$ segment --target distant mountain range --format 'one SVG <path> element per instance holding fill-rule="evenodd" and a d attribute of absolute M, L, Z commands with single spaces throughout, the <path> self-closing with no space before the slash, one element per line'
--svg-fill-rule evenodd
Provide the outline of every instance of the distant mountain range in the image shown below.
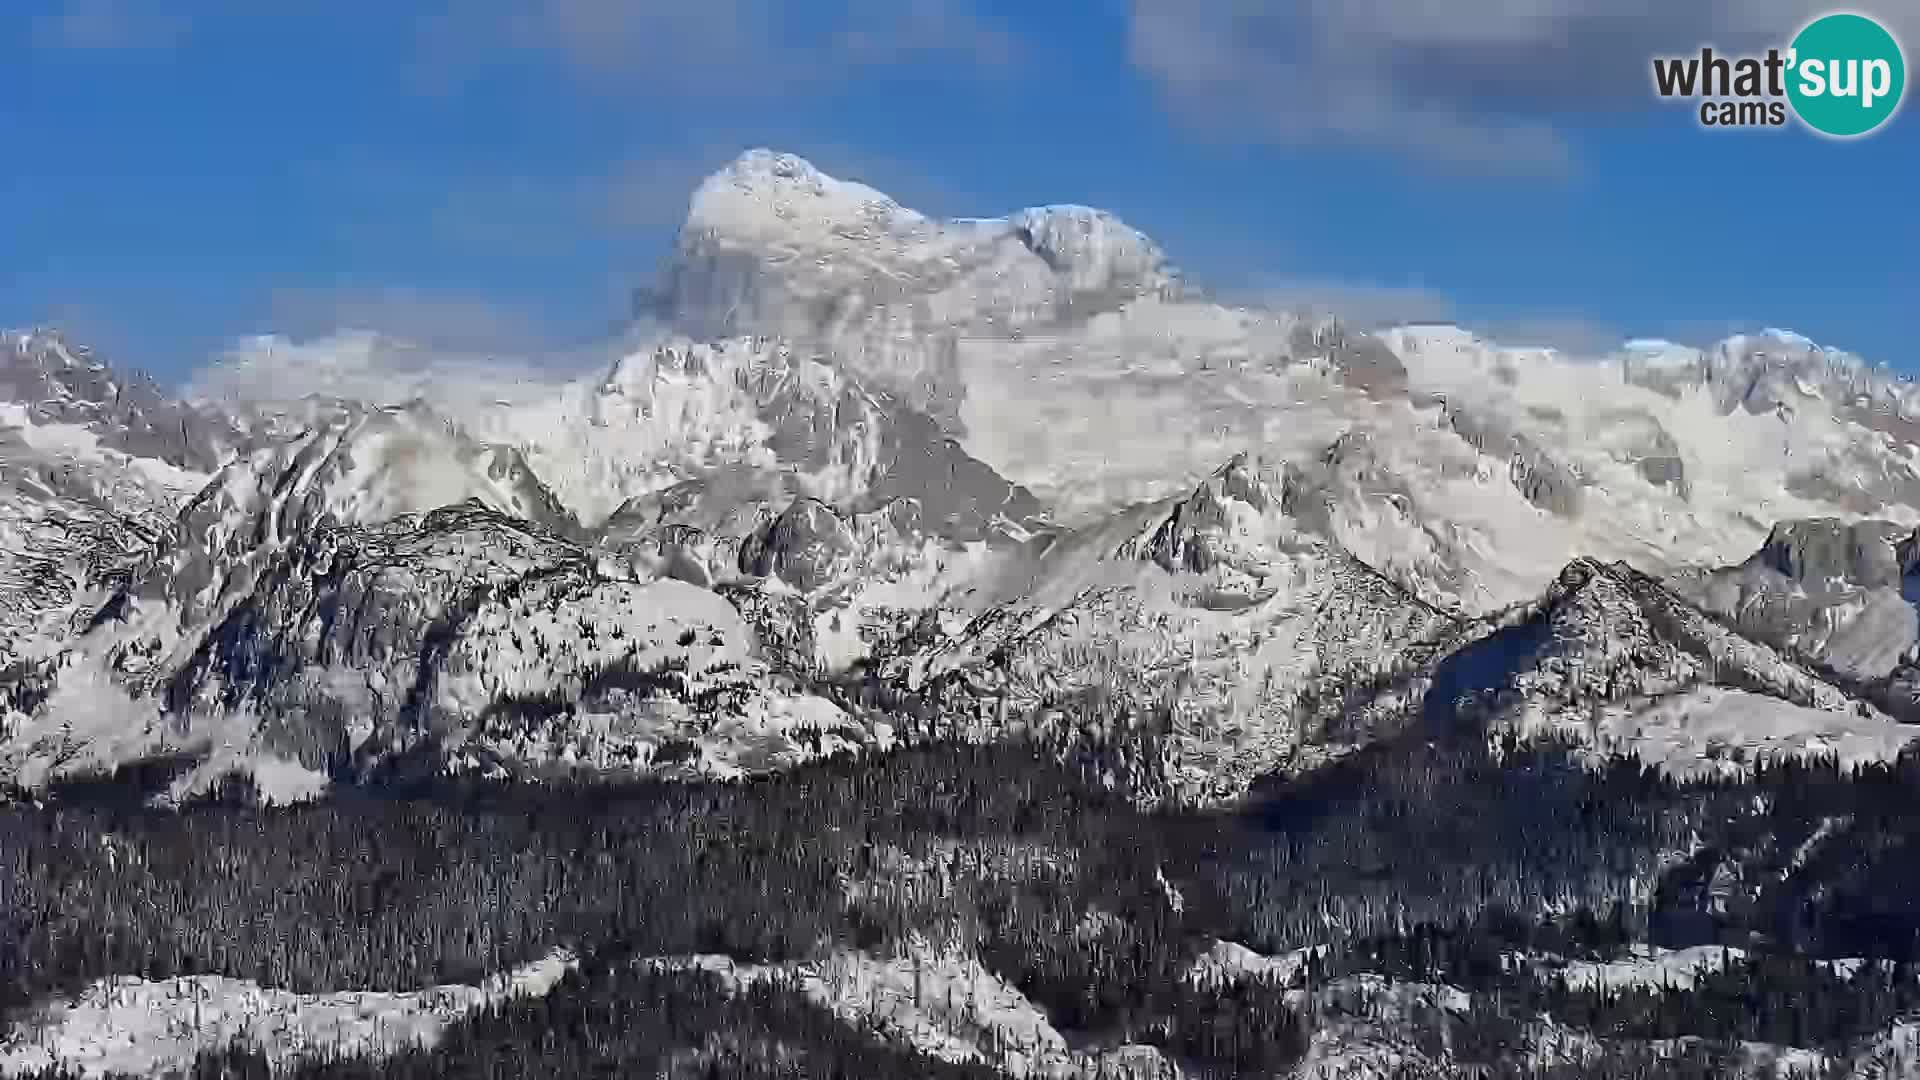
<path fill-rule="evenodd" d="M 387 763 L 521 775 L 653 769 L 670 745 L 679 769 L 731 771 L 801 758 L 892 737 L 874 699 L 919 700 L 927 735 L 1024 729 L 1099 699 L 1169 716 L 1178 734 L 1165 794 L 1229 800 L 1274 768 L 1302 768 L 1429 714 L 1466 664 L 1478 711 L 1532 731 L 1578 700 L 1615 716 L 1590 736 L 1714 687 L 1789 701 L 1821 745 L 1894 746 L 1919 678 L 1911 534 L 1920 521 L 1920 392 L 1885 370 L 1781 330 L 1732 338 L 1706 351 L 1641 340 L 1599 360 L 1504 348 L 1445 325 L 1362 331 L 1323 317 L 1221 305 L 1187 287 L 1158 246 L 1107 212 L 1053 205 L 994 219 L 935 221 L 787 155 L 754 150 L 700 185 L 651 314 L 678 335 L 620 357 L 601 377 L 517 389 L 514 400 L 432 400 L 365 376 L 345 389 L 272 354 L 212 383 L 254 391 L 188 404 L 49 331 L 8 334 L 4 358 L 6 540 L 0 634 L 11 664 L 0 774 L 28 787 L 156 755 L 206 755 L 200 778 L 266 761 L 312 788 L 376 776 Z M 1522 678 L 1578 640 L 1576 674 Z M 1664 659 L 1619 669 L 1622 634 Z M 1607 582 L 1623 599 L 1575 604 Z"/>

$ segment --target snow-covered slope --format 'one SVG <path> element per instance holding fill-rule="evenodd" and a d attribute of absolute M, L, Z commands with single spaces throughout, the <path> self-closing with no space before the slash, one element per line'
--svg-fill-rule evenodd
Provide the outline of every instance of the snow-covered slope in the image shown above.
<path fill-rule="evenodd" d="M 1398 329 L 1383 336 L 1406 363 L 1413 392 L 1444 397 L 1450 409 L 1469 409 L 1507 438 L 1496 457 L 1510 459 L 1516 471 L 1546 469 L 1571 478 L 1581 491 L 1578 510 L 1544 522 L 1532 547 L 1551 545 L 1568 557 L 1578 554 L 1624 559 L 1647 571 L 1737 562 L 1754 551 L 1777 521 L 1811 517 L 1854 518 L 1869 512 L 1910 524 L 1920 520 L 1920 473 L 1912 448 L 1886 422 L 1901 385 L 1891 374 L 1830 352 L 1815 366 L 1800 338 L 1778 332 L 1730 339 L 1706 354 L 1638 341 L 1611 357 L 1587 361 L 1544 350 L 1505 349 L 1452 327 Z M 1886 400 L 1870 409 L 1839 389 L 1856 381 Z M 1490 547 L 1508 554 L 1526 549 L 1510 535 L 1494 535 Z"/>
<path fill-rule="evenodd" d="M 354 992 L 303 994 L 265 988 L 248 981 L 212 976 L 188 976 L 153 982 L 133 977 L 97 981 L 72 999 L 47 1005 L 44 1020 L 0 1031 L 0 1070 L 23 1073 L 57 1068 L 99 1075 L 178 1075 L 190 1072 L 200 1054 L 225 1050 L 237 1042 L 261 1050 L 275 1069 L 289 1069 L 305 1059 L 345 1054 L 376 1060 L 413 1048 L 431 1048 L 449 1025 L 486 1008 L 546 994 L 576 965 L 571 954 L 557 953 L 475 985 L 445 985 L 408 993 Z"/>
<path fill-rule="evenodd" d="M 34 784 L 165 752 L 214 753 L 238 743 L 258 755 L 225 755 L 243 773 L 251 760 L 292 764 L 322 776 L 424 754 L 433 762 L 493 770 L 646 769 L 670 749 L 673 767 L 726 772 L 830 751 L 859 736 L 830 705 L 780 686 L 752 658 L 753 638 L 735 610 L 713 593 L 676 581 L 656 581 L 575 542 L 578 527 L 514 450 L 477 443 L 421 407 L 369 410 L 233 462 L 184 509 L 167 538 L 56 657 L 17 683 L 0 769 L 11 782 Z M 217 745 L 194 733 L 219 729 Z"/>
<path fill-rule="evenodd" d="M 121 452 L 129 458 L 159 461 L 192 471 L 209 472 L 248 439 L 244 429 L 220 411 L 172 398 L 147 376 L 114 368 L 86 347 L 53 330 L 0 331 L 0 401 L 16 402 L 35 425 L 80 427 L 95 436 L 100 446 Z"/>
<path fill-rule="evenodd" d="M 243 439 L 238 429 L 215 412 L 186 406 L 164 396 L 148 379 L 122 374 L 56 332 L 0 332 L 0 667 L 41 657 L 56 644 L 73 620 L 86 618 L 112 583 L 130 570 L 165 533 L 171 517 L 206 482 L 207 474 Z"/>
<path fill-rule="evenodd" d="M 869 390 L 841 366 L 780 341 L 758 337 L 705 345 L 677 340 L 618 360 L 585 403 L 584 418 L 562 420 L 556 446 L 522 426 L 535 466 L 560 478 L 562 496 L 596 520 L 629 499 L 689 481 L 705 481 L 719 473 L 761 473 L 761 483 L 856 510 L 872 509 L 898 497 L 918 499 L 929 527 L 952 537 L 976 538 L 996 515 L 1022 521 L 1041 510 L 1031 495 L 1007 483 L 944 436 L 930 418 L 889 395 Z"/>
<path fill-rule="evenodd" d="M 660 971 L 699 970 L 717 975 L 734 992 L 773 979 L 793 979 L 801 993 L 844 1024 L 900 1041 L 939 1061 L 991 1065 L 1006 1077 L 1060 1080 L 1175 1080 L 1183 1074 L 1159 1049 L 1145 1045 L 1126 1045 L 1104 1050 L 1075 1048 L 1048 1018 L 1047 1013 L 964 951 L 938 951 L 922 944 L 892 956 L 840 949 L 816 961 L 783 965 L 752 965 L 717 955 L 648 958 L 643 964 Z"/>
<path fill-rule="evenodd" d="M 883 677 L 925 696 L 952 729 L 996 733 L 1027 724 L 1046 726 L 1063 715 L 1082 721 L 1111 707 L 1136 717 L 1165 713 L 1172 795 L 1199 801 L 1236 797 L 1256 777 L 1274 767 L 1312 763 L 1330 752 L 1328 724 L 1348 683 L 1370 681 L 1402 650 L 1447 633 L 1456 623 L 1342 550 L 1297 528 L 1285 512 L 1277 469 L 1241 456 L 1222 466 L 1185 498 L 1138 506 L 1095 526 L 1041 539 L 978 570 L 971 589 L 953 595 L 947 618 L 911 649 L 880 664 Z"/>
<path fill-rule="evenodd" d="M 1470 624 L 1427 659 L 1382 682 L 1370 699 L 1353 703 L 1344 720 L 1397 731 L 1417 718 L 1433 733 L 1484 734 L 1496 745 L 1507 736 L 1564 738 L 1605 753 L 1630 753 L 1677 774 L 1689 775 L 1750 765 L 1758 755 L 1797 756 L 1836 754 L 1847 761 L 1888 760 L 1920 733 L 1896 722 L 1864 698 L 1795 658 L 1741 636 L 1651 578 L 1626 566 L 1583 559 L 1570 563 L 1541 599 Z"/>
<path fill-rule="evenodd" d="M 1543 350 L 1502 348 L 1451 326 L 1386 330 L 1376 338 L 1406 370 L 1400 385 L 1369 383 L 1260 326 L 1278 314 L 1219 312 L 1200 328 L 1190 317 L 1198 302 L 1139 301 L 1042 341 L 980 347 L 972 368 L 964 441 L 970 451 L 1051 503 L 1061 520 L 1088 521 L 1133 502 L 1176 495 L 1234 453 L 1254 450 L 1319 476 L 1326 534 L 1430 600 L 1487 613 L 1537 594 L 1571 558 L 1591 556 L 1656 572 L 1738 562 L 1759 546 L 1775 522 L 1810 517 L 1857 518 L 1867 513 L 1910 526 L 1920 522 L 1920 452 L 1891 432 L 1885 416 L 1808 397 L 1786 410 L 1727 409 L 1714 384 L 1651 388 L 1632 370 L 1632 355 L 1584 360 Z"/>

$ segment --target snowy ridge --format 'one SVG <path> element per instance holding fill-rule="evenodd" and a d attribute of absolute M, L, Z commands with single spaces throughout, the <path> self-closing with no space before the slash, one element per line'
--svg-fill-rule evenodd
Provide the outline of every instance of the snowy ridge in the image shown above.
<path fill-rule="evenodd" d="M 264 712 L 307 717 L 297 737 L 306 760 L 336 761 L 349 752 L 366 765 L 422 750 L 458 768 L 514 773 L 550 769 L 646 770 L 665 746 L 681 746 L 680 767 L 727 773 L 846 746 L 846 720 L 832 707 L 780 687 L 750 655 L 753 637 L 734 609 L 712 593 L 684 583 L 603 575 L 594 555 L 472 503 L 374 528 L 325 531 L 279 566 L 168 682 L 168 701 L 176 708 L 217 711 L 248 703 Z M 788 739 L 789 727 L 801 733 L 806 748 Z"/>
<path fill-rule="evenodd" d="M 248 440 L 242 427 L 215 409 L 189 404 L 170 397 L 147 376 L 115 369 L 85 346 L 50 328 L 21 331 L 0 331 L 0 399 L 19 404 L 37 425 L 65 425 L 89 431 L 102 445 L 136 459 L 148 459 L 193 472 L 210 472 Z"/>
<path fill-rule="evenodd" d="M 838 362 L 783 341 L 762 337 L 704 343 L 675 338 L 621 356 L 599 378 L 569 383 L 515 406 L 476 412 L 463 425 L 477 437 L 516 447 L 562 502 L 589 525 L 603 525 L 628 506 L 628 522 L 650 502 L 674 498 L 696 514 L 671 520 L 655 512 L 653 524 L 695 524 L 709 529 L 724 515 L 753 500 L 779 507 L 799 496 L 819 499 L 851 511 L 869 510 L 901 497 L 921 500 L 929 528 L 944 535 L 976 536 L 996 514 L 1021 521 L 1041 509 L 1031 496 L 1006 482 L 946 437 L 931 418 L 882 392 L 872 391 Z"/>
<path fill-rule="evenodd" d="M 1461 627 L 1450 637 L 1420 650 L 1426 655 L 1382 680 L 1363 698 L 1350 702 L 1344 722 L 1375 730 L 1401 730 L 1417 717 L 1433 731 L 1484 732 L 1496 749 L 1506 736 L 1563 738 L 1604 753 L 1631 753 L 1678 775 L 1737 770 L 1764 756 L 1838 755 L 1845 762 L 1890 759 L 1920 732 L 1900 725 L 1873 705 L 1791 657 L 1740 636 L 1662 587 L 1658 581 L 1624 566 L 1577 559 L 1541 600 Z"/>
<path fill-rule="evenodd" d="M 178 649 L 192 649 L 251 592 L 280 553 L 336 524 L 377 523 L 469 499 L 511 515 L 565 528 L 570 519 L 512 451 L 473 444 L 421 407 L 375 410 L 333 423 L 295 440 L 265 447 L 227 466 L 184 508 L 172 530 L 172 547 L 159 553 L 113 606 L 116 618 L 108 648 L 115 668 L 137 688 L 149 689 L 185 661 Z"/>
<path fill-rule="evenodd" d="M 249 981 L 213 976 L 189 976 L 157 981 L 128 977 L 95 982 L 70 1001 L 51 1006 L 45 1019 L 0 1034 L 0 1071 L 31 1071 L 61 1067 L 105 1074 L 168 1075 L 190 1071 L 199 1053 L 223 1050 L 237 1041 L 260 1049 L 275 1069 L 287 1069 L 305 1058 L 336 1054 L 383 1058 L 413 1047 L 432 1048 L 447 1027 L 469 1014 L 514 999 L 544 996 L 577 965 L 572 954 L 558 952 L 475 985 L 451 984 L 408 993 L 362 992 L 306 994 L 263 988 Z"/>
<path fill-rule="evenodd" d="M 614 432 L 598 460 L 620 460 L 637 428 L 680 452 L 677 475 L 696 475 L 687 509 L 741 522 L 719 573 L 673 563 L 673 554 L 715 555 L 714 543 L 689 534 L 668 500 L 623 504 L 627 540 L 674 539 L 664 563 L 636 557 L 610 535 L 587 536 L 518 450 L 469 435 L 484 423 L 456 423 L 422 404 L 330 407 L 316 429 L 232 462 L 186 507 L 156 554 L 102 610 L 103 616 L 20 694 L 5 774 L 15 782 L 40 783 L 165 750 L 206 753 L 223 768 L 322 776 L 428 750 L 452 767 L 496 771 L 665 769 L 730 775 L 860 746 L 867 736 L 834 707 L 770 677 L 753 654 L 755 634 L 721 598 L 696 586 L 736 574 L 794 577 L 810 542 L 769 528 L 813 505 L 819 522 L 838 523 L 838 513 L 793 490 L 833 493 L 854 509 L 870 573 L 887 560 L 907 571 L 927 552 L 928 529 L 978 531 L 1032 511 L 1032 500 L 962 454 L 928 421 L 866 393 L 831 369 L 768 342 L 667 346 L 623 359 L 592 391 L 598 419 L 579 428 Z M 751 438 L 705 450 L 686 434 L 732 408 Z M 958 496 L 932 505 L 897 493 Z M 181 790 L 198 790 L 217 777 L 195 776 Z M 739 544 L 758 545 L 735 572 Z"/>
<path fill-rule="evenodd" d="M 1044 1012 L 965 953 L 936 950 L 923 945 L 898 955 L 887 956 L 839 949 L 817 961 L 785 965 L 748 965 L 724 956 L 660 957 L 641 962 L 661 971 L 697 970 L 712 973 L 737 988 L 772 979 L 790 980 L 807 996 L 848 1024 L 894 1037 L 941 1061 L 991 1064 L 1007 1075 L 1022 1078 L 1114 1078 L 1118 1080 L 1177 1080 L 1181 1071 L 1152 1046 L 1129 1045 L 1099 1052 L 1074 1051 Z"/>
<path fill-rule="evenodd" d="M 1052 711 L 1104 700 L 1142 717 L 1170 709 L 1173 784 L 1180 797 L 1204 802 L 1237 797 L 1260 774 L 1300 757 L 1315 761 L 1328 751 L 1330 711 L 1348 682 L 1372 680 L 1385 657 L 1452 628 L 1453 622 L 1336 547 L 1290 530 L 1279 498 L 1253 461 L 1235 458 L 1186 498 L 1138 507 L 1099 526 L 1046 540 L 1036 555 L 1010 556 L 973 600 L 972 617 L 884 667 L 886 676 L 939 698 L 947 721 L 998 732 L 1011 723 L 1045 723 Z"/>
<path fill-rule="evenodd" d="M 212 761 L 333 775 L 356 759 L 364 769 L 398 754 L 430 753 L 457 767 L 488 770 L 648 768 L 662 746 L 677 746 L 676 768 L 727 773 L 832 751 L 861 740 L 833 707 L 768 682 L 737 613 L 714 594 L 675 581 L 653 583 L 568 540 L 573 521 L 512 451 L 475 444 L 430 414 L 414 409 L 376 410 L 229 466 L 182 514 L 173 541 L 67 650 L 8 723 L 7 779 L 33 785 L 90 765 L 102 770 L 161 748 L 212 750 Z"/>

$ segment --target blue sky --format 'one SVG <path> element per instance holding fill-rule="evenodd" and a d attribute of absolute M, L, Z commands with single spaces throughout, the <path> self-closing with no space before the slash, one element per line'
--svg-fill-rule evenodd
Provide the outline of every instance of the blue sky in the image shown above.
<path fill-rule="evenodd" d="M 1650 53 L 1778 45 L 1821 6 L 1806 0 L 1528 0 L 1401 0 L 1256 5 L 1243 0 L 1151 0 L 1046 4 L 953 0 L 466 1 L 451 15 L 410 14 L 403 3 L 208 0 L 12 0 L 0 17 L 7 62 L 0 115 L 0 324 L 58 321 L 165 377 L 180 375 L 238 334 L 358 325 L 468 346 L 524 350 L 595 339 L 622 317 L 626 294 L 656 272 L 696 180 L 750 145 L 792 151 L 934 214 L 989 215 L 1040 202 L 1082 202 L 1111 209 L 1158 239 L 1195 277 L 1225 292 L 1331 302 L 1365 318 L 1454 318 L 1519 337 L 1582 343 L 1624 335 L 1707 339 L 1733 328 L 1780 324 L 1909 370 L 1920 366 L 1910 328 L 1920 305 L 1920 123 L 1909 109 L 1874 137 L 1842 144 L 1793 131 L 1703 132 L 1685 107 L 1653 103 L 1646 69 Z M 1912 42 L 1920 32 L 1909 3 L 1880 13 Z"/>

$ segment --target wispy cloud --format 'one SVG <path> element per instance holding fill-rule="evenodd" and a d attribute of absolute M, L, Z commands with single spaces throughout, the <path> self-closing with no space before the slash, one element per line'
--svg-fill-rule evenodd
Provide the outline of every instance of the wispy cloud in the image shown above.
<path fill-rule="evenodd" d="M 1624 338 L 1618 329 L 1582 316 L 1545 313 L 1522 315 L 1478 311 L 1463 307 L 1444 291 L 1418 284 L 1399 284 L 1328 278 L 1299 277 L 1265 280 L 1252 287 L 1231 293 L 1226 300 L 1277 309 L 1334 316 L 1353 326 L 1369 329 L 1410 323 L 1453 322 L 1503 344 L 1522 347 L 1550 347 L 1578 356 L 1598 356 L 1611 352 Z"/>
<path fill-rule="evenodd" d="M 45 49 L 83 51 L 167 50 L 183 42 L 192 25 L 189 17 L 159 0 L 66 0 L 55 12 L 35 18 L 30 31 L 32 45 Z"/>
<path fill-rule="evenodd" d="M 269 320 L 276 331 L 298 339 L 342 331 L 366 331 L 397 339 L 413 346 L 441 352 L 522 352 L 538 348 L 553 337 L 553 330 L 528 311 L 479 296 L 397 287 L 330 289 L 301 288 L 277 290 L 269 301 Z"/>
<path fill-rule="evenodd" d="M 417 24 L 427 68 L 440 82 L 455 81 L 461 73 L 529 58 L 556 60 L 570 73 L 607 88 L 636 88 L 680 100 L 762 97 L 830 87 L 866 71 L 942 60 L 958 73 L 993 71 L 1010 65 L 1020 53 L 1018 37 L 962 0 L 851 0 L 825 10 L 768 0 L 555 0 L 533 7 L 493 0 L 474 0 Z"/>
<path fill-rule="evenodd" d="M 1023 44 L 1012 32 L 988 20 L 958 0 L 871 0 L 853 5 L 847 25 L 838 30 L 831 43 L 830 54 L 859 65 L 899 65 L 934 58 L 959 61 L 965 66 L 988 70 L 1010 66 L 1023 54 Z"/>
<path fill-rule="evenodd" d="M 1826 0 L 1334 0 L 1271 4 L 1253 0 L 1133 0 L 1129 39 L 1130 58 L 1135 68 L 1158 86 L 1176 116 L 1217 133 L 1263 141 L 1353 144 L 1456 169 L 1559 176 L 1578 165 L 1561 128 L 1566 121 L 1650 106 L 1648 58 L 1711 44 L 1728 51 L 1782 44 L 1807 20 L 1831 7 Z M 1905 0 L 1871 0 L 1863 8 L 1911 34 L 1920 30 L 1920 12 Z"/>
<path fill-rule="evenodd" d="M 1316 278 L 1268 279 L 1249 289 L 1239 291 L 1229 298 L 1261 307 L 1334 316 L 1353 325 L 1367 327 L 1399 323 L 1441 321 L 1455 318 L 1454 304 L 1441 293 L 1422 287 Z"/>
<path fill-rule="evenodd" d="M 423 396 L 446 415 L 466 420 L 483 415 L 494 402 L 541 394 L 557 383 L 600 370 L 621 348 L 611 338 L 569 343 L 532 312 L 487 296 L 378 286 L 358 289 L 286 289 L 273 293 L 267 336 L 248 336 L 231 342 L 222 353 L 193 371 L 186 381 L 188 395 L 236 406 L 287 407 L 313 394 L 395 403 Z"/>

